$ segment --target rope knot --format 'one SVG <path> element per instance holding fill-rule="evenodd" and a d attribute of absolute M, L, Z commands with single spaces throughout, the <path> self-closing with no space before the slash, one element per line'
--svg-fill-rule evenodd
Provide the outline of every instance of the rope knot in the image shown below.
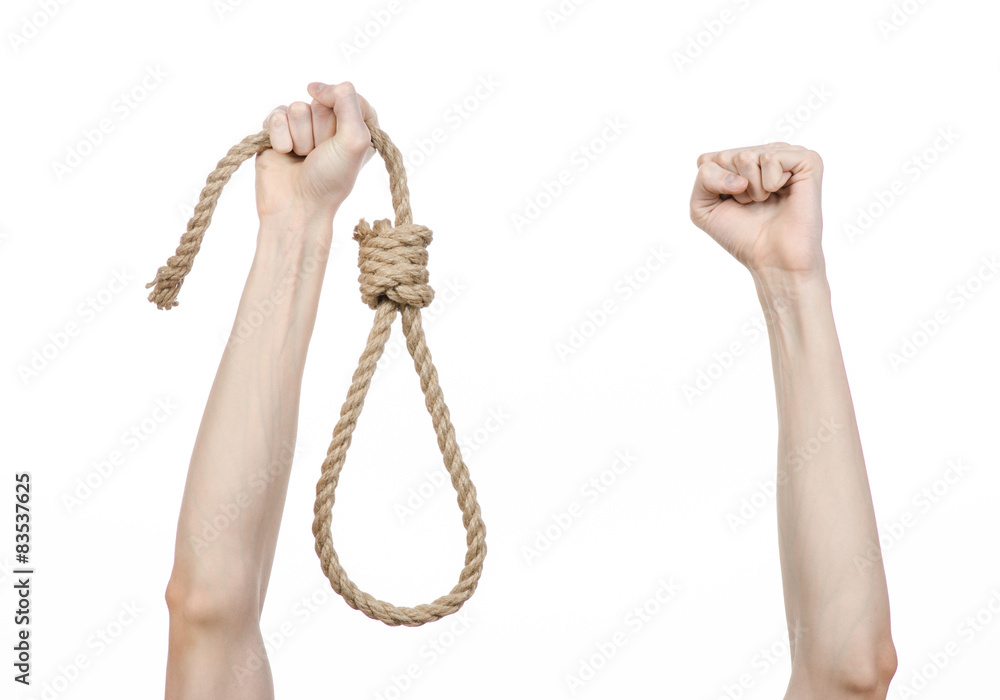
<path fill-rule="evenodd" d="M 386 297 L 400 305 L 421 308 L 428 306 L 433 301 L 434 293 L 428 283 L 429 277 L 426 266 L 428 259 L 427 247 L 433 238 L 431 230 L 421 225 L 409 223 L 393 227 L 389 219 L 376 220 L 372 227 L 362 218 L 355 228 L 353 238 L 359 242 L 359 278 L 362 300 L 373 309 L 377 307 L 381 298 Z"/>
<path fill-rule="evenodd" d="M 402 154 L 374 120 L 366 122 L 374 147 L 386 164 L 397 227 L 387 219 L 375 221 L 372 227 L 362 218 L 353 233 L 360 245 L 359 262 L 362 299 L 375 310 L 373 324 L 337 422 L 317 484 L 312 530 L 321 566 L 333 589 L 353 608 L 388 625 L 418 626 L 454 613 L 476 592 L 486 554 L 485 530 L 475 489 L 463 458 L 425 338 L 420 309 L 432 303 L 434 292 L 428 284 L 427 249 L 433 235 L 429 229 L 413 224 Z M 360 590 L 342 567 L 332 540 L 331 514 L 339 478 L 370 384 L 391 335 L 392 323 L 399 313 L 408 351 L 412 358 L 445 465 L 456 492 L 466 534 L 467 552 L 458 581 L 449 592 L 431 602 L 412 607 L 398 607 Z M 266 129 L 234 146 L 207 178 L 206 185 L 174 256 L 158 270 L 149 299 L 161 309 L 171 308 L 211 220 L 222 188 L 243 161 L 272 146 Z"/>

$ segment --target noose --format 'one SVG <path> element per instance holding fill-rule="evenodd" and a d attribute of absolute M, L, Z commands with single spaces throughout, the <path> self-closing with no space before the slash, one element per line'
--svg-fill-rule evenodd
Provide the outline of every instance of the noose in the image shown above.
<path fill-rule="evenodd" d="M 371 227 L 362 217 L 355 229 L 353 238 L 359 242 L 359 276 L 362 298 L 375 312 L 373 325 L 344 403 L 317 483 L 312 530 L 321 566 L 333 589 L 353 608 L 388 625 L 419 626 L 458 611 L 477 589 L 486 552 L 485 531 L 474 486 L 462 457 L 422 328 L 420 309 L 430 304 L 434 293 L 428 283 L 427 248 L 433 236 L 430 229 L 413 223 L 402 155 L 386 134 L 373 122 L 366 122 L 375 148 L 384 161 L 388 173 L 396 226 L 387 219 L 376 220 Z M 339 476 L 378 361 L 387 342 L 397 311 L 401 314 L 402 327 L 437 438 L 437 442 L 457 496 L 466 533 L 467 552 L 459 580 L 450 592 L 429 603 L 408 607 L 398 607 L 360 590 L 342 568 L 331 537 L 331 513 Z M 228 152 L 209 176 L 174 255 L 157 272 L 148 299 L 160 309 L 169 309 L 177 305 L 176 297 L 200 247 L 223 187 L 243 161 L 271 147 L 267 129 L 245 138 Z"/>

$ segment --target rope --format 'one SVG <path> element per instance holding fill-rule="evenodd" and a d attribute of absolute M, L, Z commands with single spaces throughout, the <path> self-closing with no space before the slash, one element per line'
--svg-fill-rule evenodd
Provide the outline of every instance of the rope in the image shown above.
<path fill-rule="evenodd" d="M 373 325 L 350 386 L 317 483 L 312 530 L 321 567 L 334 589 L 351 607 L 390 626 L 418 626 L 456 612 L 473 594 L 479 581 L 486 552 L 485 531 L 475 490 L 461 453 L 422 328 L 420 309 L 432 303 L 434 292 L 428 283 L 427 250 L 433 232 L 424 226 L 413 224 L 402 154 L 374 122 L 367 122 L 374 148 L 382 156 L 389 176 L 396 226 L 387 219 L 376 220 L 370 227 L 363 217 L 355 228 L 353 238 L 359 242 L 359 278 L 362 300 L 375 310 Z M 444 462 L 455 488 L 466 534 L 467 550 L 464 567 L 453 590 L 431 602 L 413 607 L 399 607 L 361 591 L 345 572 L 332 543 L 331 516 L 335 491 L 364 401 L 398 311 L 409 352 L 413 359 Z M 155 287 L 147 298 L 163 310 L 177 305 L 176 297 L 191 267 L 224 186 L 242 162 L 271 146 L 265 129 L 233 146 L 210 175 L 175 253 L 145 287 Z"/>
<path fill-rule="evenodd" d="M 145 288 L 156 287 L 147 298 L 161 309 L 169 309 L 177 305 L 176 297 L 186 276 L 190 272 L 194 257 L 200 249 L 202 239 L 209 225 L 222 189 L 242 163 L 249 158 L 271 147 L 269 135 L 265 129 L 257 134 L 248 137 L 232 148 L 209 175 L 196 206 L 174 255 L 168 258 L 166 265 L 159 268 L 154 281 L 147 283 Z"/>

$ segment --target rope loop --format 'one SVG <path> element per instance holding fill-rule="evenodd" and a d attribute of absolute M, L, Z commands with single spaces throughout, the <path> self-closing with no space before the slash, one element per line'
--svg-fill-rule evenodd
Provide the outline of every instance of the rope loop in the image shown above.
<path fill-rule="evenodd" d="M 427 251 L 433 232 L 424 226 L 413 224 L 403 159 L 398 149 L 373 120 L 367 123 L 375 150 L 385 161 L 396 220 L 394 225 L 387 219 L 375 220 L 371 226 L 362 218 L 353 233 L 359 244 L 359 278 L 362 300 L 375 311 L 373 326 L 359 360 L 317 482 L 312 530 L 322 569 L 334 590 L 353 608 L 388 625 L 419 626 L 458 611 L 476 590 L 486 554 L 485 529 L 473 484 L 462 456 L 422 327 L 420 309 L 432 303 L 434 293 L 428 282 Z M 395 606 L 360 590 L 344 571 L 332 542 L 331 519 L 334 494 L 365 398 L 397 313 L 400 313 L 407 348 L 413 360 L 444 463 L 456 492 L 466 534 L 467 553 L 458 581 L 450 591 L 431 602 L 413 607 Z M 243 161 L 271 146 L 267 130 L 249 136 L 231 149 L 209 176 L 177 250 L 146 287 L 154 287 L 148 298 L 160 309 L 171 309 L 196 256 L 224 185 Z"/>

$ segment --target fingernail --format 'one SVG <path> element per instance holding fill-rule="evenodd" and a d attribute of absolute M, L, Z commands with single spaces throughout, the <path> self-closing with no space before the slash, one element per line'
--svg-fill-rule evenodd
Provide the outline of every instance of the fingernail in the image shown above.
<path fill-rule="evenodd" d="M 311 94 L 315 94 L 319 93 L 322 89 L 326 87 L 326 84 L 321 82 L 313 82 L 308 85 L 307 89 Z"/>

